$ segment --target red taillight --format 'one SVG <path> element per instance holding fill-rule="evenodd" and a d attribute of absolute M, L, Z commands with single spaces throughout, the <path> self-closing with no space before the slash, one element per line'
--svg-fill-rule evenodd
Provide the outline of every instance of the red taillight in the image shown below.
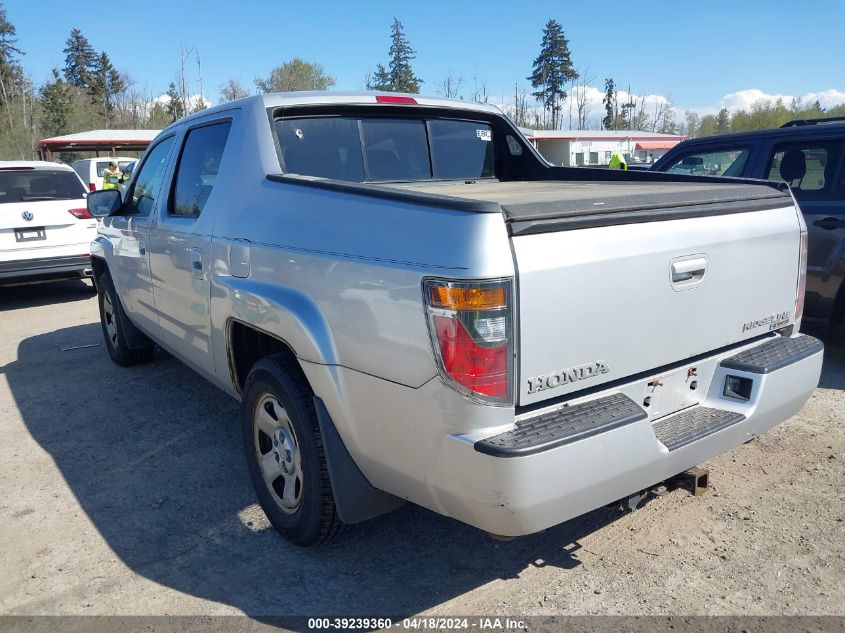
<path fill-rule="evenodd" d="M 454 317 L 434 316 L 434 325 L 444 368 L 447 374 L 458 383 L 474 392 L 500 399 L 506 398 L 508 394 L 508 347 L 506 341 L 494 347 L 483 347 L 477 344 L 461 321 Z"/>
<path fill-rule="evenodd" d="M 68 210 L 69 213 L 78 219 L 91 219 L 94 217 L 90 213 L 87 208 L 74 208 Z"/>
<path fill-rule="evenodd" d="M 404 96 L 390 95 L 377 95 L 375 98 L 377 103 L 405 104 L 417 104 L 417 101 L 413 98 Z"/>
<path fill-rule="evenodd" d="M 96 184 L 94 183 L 89 183 L 89 188 L 90 192 L 92 192 L 96 191 Z"/>
<path fill-rule="evenodd" d="M 460 392 L 474 399 L 499 404 L 511 404 L 513 397 L 513 351 L 511 305 L 511 280 L 468 282 L 456 282 L 436 280 L 427 280 L 424 285 L 426 307 L 429 316 L 432 341 L 440 372 L 445 381 Z"/>

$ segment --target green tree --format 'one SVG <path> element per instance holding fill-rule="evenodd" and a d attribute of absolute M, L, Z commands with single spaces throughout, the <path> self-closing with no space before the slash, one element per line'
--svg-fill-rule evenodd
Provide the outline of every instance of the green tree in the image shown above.
<path fill-rule="evenodd" d="M 7 19 L 5 7 L 0 2 L 0 123 L 0 156 L 23 159 L 31 154 L 34 132 L 34 124 L 32 114 L 33 96 L 31 83 L 27 78 L 20 58 L 24 53 L 17 45 L 16 27 Z"/>
<path fill-rule="evenodd" d="M 90 75 L 90 84 L 88 88 L 88 93 L 107 123 L 111 120 L 117 97 L 126 90 L 126 84 L 119 72 L 115 69 L 106 53 L 102 52 L 98 57 Z"/>
<path fill-rule="evenodd" d="M 167 102 L 165 106 L 165 111 L 168 118 L 168 123 L 172 123 L 186 115 L 186 106 L 182 99 L 180 94 L 174 82 L 170 82 L 166 95 L 167 97 Z"/>
<path fill-rule="evenodd" d="M 40 117 L 41 132 L 46 136 L 55 136 L 65 134 L 70 131 L 70 123 L 73 101 L 73 95 L 71 87 L 64 81 L 58 69 L 54 68 L 52 72 L 52 80 L 42 85 L 39 91 Z"/>
<path fill-rule="evenodd" d="M 685 113 L 686 135 L 691 139 L 699 136 L 699 130 L 701 122 L 701 118 L 699 114 L 692 110 L 687 110 Z"/>
<path fill-rule="evenodd" d="M 70 84 L 83 89 L 88 89 L 91 84 L 91 76 L 95 69 L 98 61 L 98 57 L 93 47 L 87 39 L 78 28 L 74 28 L 65 43 L 66 47 L 62 50 L 65 54 L 64 79 Z"/>
<path fill-rule="evenodd" d="M 725 134 L 731 132 L 731 124 L 729 111 L 723 107 L 719 111 L 715 119 L 715 134 Z"/>
<path fill-rule="evenodd" d="M 267 78 L 256 78 L 255 84 L 259 91 L 264 93 L 277 92 L 285 92 L 323 90 L 335 85 L 335 78 L 325 72 L 323 66 L 317 63 L 304 61 L 300 58 L 295 58 L 273 69 Z"/>
<path fill-rule="evenodd" d="M 611 78 L 606 78 L 605 83 L 605 94 L 602 102 L 606 113 L 602 120 L 602 125 L 603 129 L 610 130 L 616 129 L 618 112 L 617 101 L 617 92 L 614 80 Z"/>
<path fill-rule="evenodd" d="M 367 78 L 366 84 L 367 90 L 419 93 L 422 80 L 414 74 L 411 63 L 416 57 L 416 52 L 410 45 L 405 35 L 403 25 L 398 19 L 394 18 L 391 33 L 391 45 L 388 53 L 389 59 L 387 67 L 379 63 L 373 76 Z"/>
<path fill-rule="evenodd" d="M 713 115 L 706 115 L 701 118 L 698 128 L 698 132 L 697 136 L 702 137 L 712 136 L 718 133 L 718 124 L 717 117 Z"/>
<path fill-rule="evenodd" d="M 20 57 L 24 52 L 17 47 L 16 27 L 8 21 L 5 8 L 0 2 L 0 106 L 5 106 L 9 103 L 11 88 L 22 73 L 20 62 Z"/>
<path fill-rule="evenodd" d="M 563 105 L 568 95 L 566 89 L 567 84 L 577 79 L 578 75 L 572 64 L 568 41 L 564 34 L 562 26 L 554 19 L 549 19 L 544 28 L 540 52 L 533 64 L 533 72 L 528 78 L 536 91 L 531 94 L 542 103 L 544 110 L 549 113 L 552 128 L 556 128 L 559 122 L 559 116 Z"/>

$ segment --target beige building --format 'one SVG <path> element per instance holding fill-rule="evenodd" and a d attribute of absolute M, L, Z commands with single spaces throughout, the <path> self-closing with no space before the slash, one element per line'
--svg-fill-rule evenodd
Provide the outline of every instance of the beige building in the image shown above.
<path fill-rule="evenodd" d="M 664 134 L 642 131 L 572 130 L 538 130 L 522 129 L 528 139 L 549 162 L 559 166 L 603 166 L 609 163 L 611 155 L 615 152 L 623 154 L 629 164 L 648 163 L 654 162 L 670 149 L 686 138 L 680 135 Z"/>

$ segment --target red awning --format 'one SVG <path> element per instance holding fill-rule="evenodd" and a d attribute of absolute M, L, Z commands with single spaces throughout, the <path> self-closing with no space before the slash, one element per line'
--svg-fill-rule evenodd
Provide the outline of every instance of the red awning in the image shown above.
<path fill-rule="evenodd" d="M 656 141 L 644 141 L 636 143 L 636 150 L 652 150 L 671 149 L 680 142 L 680 139 L 677 140 L 671 139 Z"/>

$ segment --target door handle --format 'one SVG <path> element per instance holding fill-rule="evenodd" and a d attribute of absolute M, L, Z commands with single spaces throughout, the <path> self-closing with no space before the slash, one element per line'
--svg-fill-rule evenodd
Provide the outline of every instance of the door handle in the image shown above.
<path fill-rule="evenodd" d="M 832 217 L 827 217 L 813 222 L 813 225 L 826 230 L 830 230 L 840 228 L 845 228 L 845 220 L 840 218 Z"/>
<path fill-rule="evenodd" d="M 190 251 L 193 276 L 198 279 L 204 279 L 203 254 L 201 249 L 197 248 L 191 248 Z"/>
<path fill-rule="evenodd" d="M 707 261 L 705 257 L 691 259 L 673 262 L 671 265 L 671 275 L 673 283 L 677 283 L 701 280 L 706 272 Z"/>

